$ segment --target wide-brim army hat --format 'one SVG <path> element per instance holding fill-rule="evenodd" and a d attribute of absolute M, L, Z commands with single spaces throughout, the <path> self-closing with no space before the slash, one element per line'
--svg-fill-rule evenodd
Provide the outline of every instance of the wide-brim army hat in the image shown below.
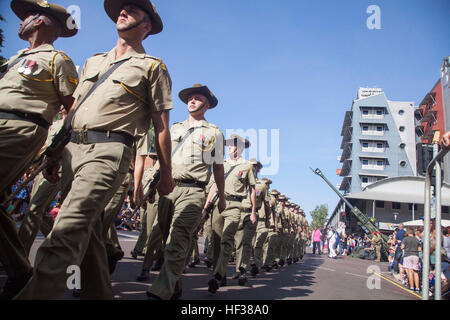
<path fill-rule="evenodd" d="M 271 194 L 275 196 L 281 195 L 280 194 L 280 192 L 275 189 L 273 189 L 272 191 L 271 189 Z"/>
<path fill-rule="evenodd" d="M 161 19 L 159 15 L 156 10 L 155 6 L 148 0 L 104 0 L 104 8 L 107 14 L 111 19 L 115 23 L 116 23 L 122 9 L 124 5 L 128 4 L 132 4 L 137 6 L 143 10 L 149 15 L 151 22 L 152 28 L 149 34 L 155 34 L 160 33 L 163 29 L 163 24 Z"/>
<path fill-rule="evenodd" d="M 250 144 L 249 140 L 243 138 L 236 134 L 232 134 L 229 138 L 225 140 L 225 145 L 235 145 L 236 143 L 236 142 L 241 144 L 246 148 L 247 148 L 251 145 Z"/>
<path fill-rule="evenodd" d="M 196 93 L 199 93 L 205 96 L 208 100 L 210 105 L 210 109 L 216 107 L 218 103 L 218 100 L 209 88 L 205 85 L 197 84 L 192 85 L 194 86 L 181 90 L 179 93 L 179 97 L 183 102 L 187 104 L 189 95 Z"/>
<path fill-rule="evenodd" d="M 268 185 L 272 184 L 272 181 L 270 179 L 266 178 L 262 178 L 261 180 L 263 181 Z"/>
<path fill-rule="evenodd" d="M 287 201 L 286 197 L 283 195 L 279 195 L 278 198 L 279 201 L 284 202 L 282 201 Z"/>
<path fill-rule="evenodd" d="M 262 163 L 255 159 L 256 158 L 251 158 L 253 159 L 250 159 L 250 162 L 251 164 L 256 166 L 260 168 L 264 168 L 263 167 Z"/>
<path fill-rule="evenodd" d="M 50 3 L 45 0 L 13 0 L 11 3 L 11 8 L 16 15 L 23 21 L 27 16 L 28 12 L 34 12 L 46 14 L 54 18 L 60 23 L 61 27 L 61 32 L 60 37 L 71 37 L 75 35 L 78 31 L 78 27 L 75 22 L 72 16 L 67 12 L 65 8 L 59 5 Z"/>

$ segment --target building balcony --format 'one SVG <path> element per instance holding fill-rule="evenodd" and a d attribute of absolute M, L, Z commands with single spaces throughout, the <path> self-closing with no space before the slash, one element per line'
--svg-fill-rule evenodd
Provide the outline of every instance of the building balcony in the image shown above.
<path fill-rule="evenodd" d="M 343 138 L 341 144 L 341 149 L 345 149 L 344 148 L 346 144 L 347 143 L 351 141 L 353 131 L 353 127 L 346 127 L 346 131 L 345 129 L 343 133 Z"/>
<path fill-rule="evenodd" d="M 422 124 L 418 124 L 417 126 L 416 124 L 415 131 L 417 136 L 422 137 L 424 133 L 424 126 Z"/>
<path fill-rule="evenodd" d="M 351 176 L 345 176 L 342 181 L 340 186 L 339 190 L 346 191 L 350 188 L 350 186 L 352 178 Z"/>
<path fill-rule="evenodd" d="M 437 120 L 437 116 L 436 118 L 437 112 L 436 110 L 428 110 L 423 116 L 421 122 L 429 122 L 431 121 L 436 122 Z"/>
<path fill-rule="evenodd" d="M 436 93 L 434 92 L 430 92 L 426 94 L 426 95 L 420 104 L 419 104 L 420 106 L 425 105 L 429 105 L 433 106 L 436 102 L 435 96 L 436 98 Z"/>
<path fill-rule="evenodd" d="M 347 142 L 344 146 L 343 151 L 340 158 L 340 162 L 344 162 L 346 159 L 350 157 L 352 150 L 352 142 Z"/>
<path fill-rule="evenodd" d="M 341 131 L 341 136 L 344 136 L 345 130 L 347 127 L 351 127 L 352 123 L 352 119 L 353 113 L 352 111 L 347 111 L 345 114 L 344 120 Z"/>
<path fill-rule="evenodd" d="M 414 112 L 414 116 L 417 121 L 422 122 L 423 114 L 423 110 L 420 108 L 416 108 Z"/>
<path fill-rule="evenodd" d="M 352 163 L 352 159 L 347 159 L 345 160 L 340 173 L 340 176 L 344 177 L 349 175 L 349 174 L 351 170 Z"/>

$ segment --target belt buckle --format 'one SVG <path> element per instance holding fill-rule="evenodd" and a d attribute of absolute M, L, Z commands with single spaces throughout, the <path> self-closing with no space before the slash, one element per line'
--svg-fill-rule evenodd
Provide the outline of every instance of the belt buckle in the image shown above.
<path fill-rule="evenodd" d="M 77 134 L 77 144 L 79 144 L 83 143 L 83 131 L 78 131 Z"/>

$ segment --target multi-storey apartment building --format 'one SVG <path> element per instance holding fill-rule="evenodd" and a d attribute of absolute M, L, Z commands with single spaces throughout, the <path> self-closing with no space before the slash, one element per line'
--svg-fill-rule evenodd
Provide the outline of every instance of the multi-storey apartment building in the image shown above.
<path fill-rule="evenodd" d="M 407 102 L 391 101 L 387 99 L 385 93 L 380 88 L 360 88 L 350 110 L 346 112 L 341 132 L 342 140 L 341 145 L 342 153 L 340 159 L 342 166 L 340 174 L 343 178 L 339 189 L 347 193 L 355 193 L 360 191 L 365 187 L 373 183 L 389 177 L 402 176 L 414 176 L 416 172 L 416 165 L 414 119 L 414 107 L 413 102 Z"/>

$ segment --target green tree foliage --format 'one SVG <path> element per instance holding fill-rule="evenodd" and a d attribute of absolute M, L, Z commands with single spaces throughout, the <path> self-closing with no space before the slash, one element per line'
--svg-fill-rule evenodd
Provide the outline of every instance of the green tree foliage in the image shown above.
<path fill-rule="evenodd" d="M 313 230 L 315 226 L 316 227 L 320 228 L 324 227 L 327 221 L 328 213 L 328 206 L 325 204 L 323 204 L 319 206 L 316 206 L 314 210 L 310 212 L 312 218 L 311 229 Z"/>
<path fill-rule="evenodd" d="M 3 35 L 3 31 L 0 27 L 0 48 L 4 47 L 3 46 L 3 42 L 4 38 Z M 0 64 L 2 64 L 6 62 L 7 61 L 1 54 L 0 56 Z M 5 21 L 5 20 L 0 13 L 0 21 Z M 1 53 L 1 48 L 0 51 Z"/>

